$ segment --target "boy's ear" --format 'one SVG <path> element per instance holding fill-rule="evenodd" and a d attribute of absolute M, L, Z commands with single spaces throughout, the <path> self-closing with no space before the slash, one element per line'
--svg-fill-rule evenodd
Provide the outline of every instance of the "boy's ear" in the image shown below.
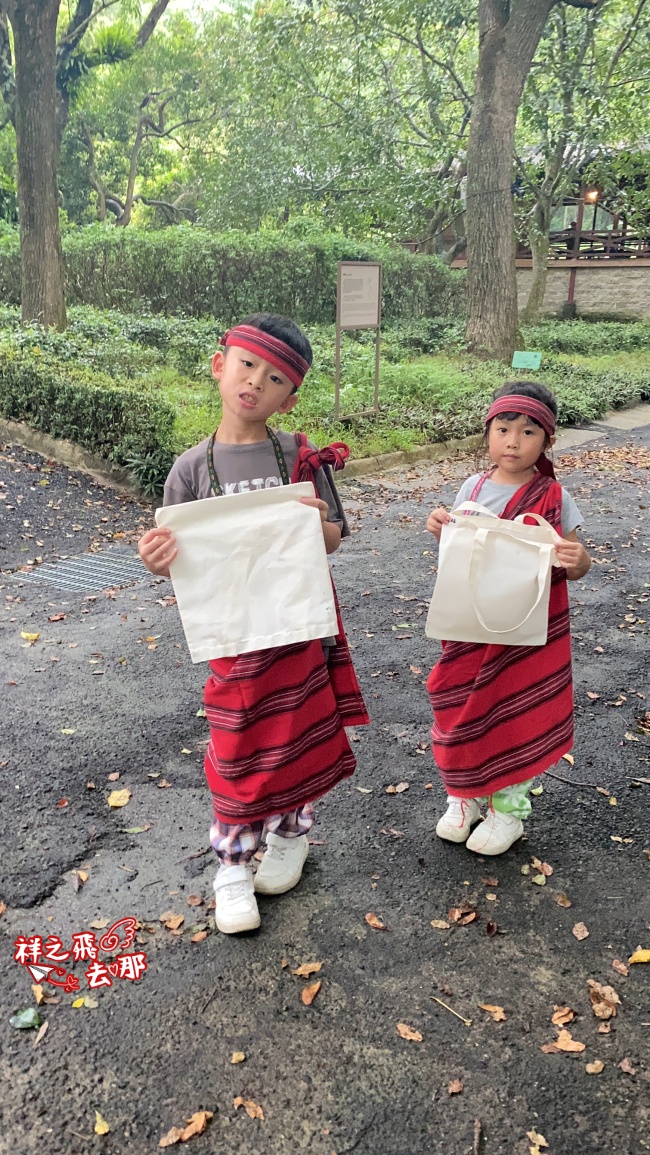
<path fill-rule="evenodd" d="M 290 412 L 296 406 L 298 398 L 297 394 L 293 393 L 279 406 L 276 412 L 282 414 Z"/>
<path fill-rule="evenodd" d="M 549 447 L 552 447 L 555 443 L 557 439 L 558 438 L 554 435 L 549 435 Z"/>
<path fill-rule="evenodd" d="M 224 361 L 224 350 L 217 350 L 213 356 L 212 361 L 212 374 L 214 378 L 218 380 L 223 369 Z"/>

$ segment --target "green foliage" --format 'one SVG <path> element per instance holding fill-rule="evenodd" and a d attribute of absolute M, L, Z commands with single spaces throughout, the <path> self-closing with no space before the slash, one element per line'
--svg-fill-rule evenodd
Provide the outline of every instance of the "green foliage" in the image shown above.
<path fill-rule="evenodd" d="M 320 234 L 317 238 L 288 240 L 279 232 L 213 234 L 205 230 L 181 225 L 158 231 L 97 225 L 72 230 L 63 237 L 68 302 L 124 311 L 144 308 L 146 312 L 218 317 L 229 323 L 250 312 L 265 310 L 288 315 L 303 323 L 333 322 L 335 314 L 336 272 L 338 260 L 382 260 L 384 277 L 383 310 L 385 319 L 435 317 L 461 313 L 464 293 L 464 274 L 450 270 L 438 257 L 414 256 L 397 246 L 361 244 L 337 234 Z M 19 301 L 20 265 L 17 238 L 0 232 L 0 298 L 10 304 Z"/>
<path fill-rule="evenodd" d="M 583 320 L 561 322 L 549 321 L 533 326 L 528 326 L 523 329 L 527 348 L 553 353 L 580 354 L 587 356 L 596 356 L 643 349 L 650 350 L 650 321 L 632 323 L 616 322 L 595 322 Z"/>

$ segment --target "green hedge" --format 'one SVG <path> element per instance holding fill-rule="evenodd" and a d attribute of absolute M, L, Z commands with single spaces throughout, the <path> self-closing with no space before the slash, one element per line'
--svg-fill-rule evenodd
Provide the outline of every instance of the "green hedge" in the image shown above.
<path fill-rule="evenodd" d="M 214 234 L 206 230 L 183 225 L 152 231 L 98 224 L 70 231 L 63 237 L 68 303 L 122 310 L 218 317 L 230 323 L 253 311 L 270 311 L 288 315 L 303 323 L 334 322 L 337 260 L 383 260 L 383 314 L 386 319 L 449 316 L 463 311 L 464 274 L 449 269 L 438 257 L 413 255 L 396 246 L 364 244 L 333 234 L 301 239 L 274 232 Z M 4 231 L 0 236 L 0 300 L 9 305 L 20 301 L 20 264 L 17 232 Z"/>
<path fill-rule="evenodd" d="M 0 347 L 0 413 L 7 418 L 22 421 L 55 437 L 70 440 L 99 455 L 120 464 L 135 465 L 136 471 L 140 462 L 150 463 L 152 458 L 158 462 L 161 471 L 170 467 L 174 456 L 172 449 L 174 410 L 166 401 L 142 390 L 122 385 L 102 373 L 43 361 L 38 352 Z"/>

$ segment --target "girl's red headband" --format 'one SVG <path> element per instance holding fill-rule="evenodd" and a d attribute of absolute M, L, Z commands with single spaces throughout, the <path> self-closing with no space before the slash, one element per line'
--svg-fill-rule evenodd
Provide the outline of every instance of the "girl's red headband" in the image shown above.
<path fill-rule="evenodd" d="M 555 433 L 556 425 L 556 418 L 548 406 L 542 402 L 530 397 L 516 394 L 498 397 L 491 405 L 485 419 L 485 425 L 500 414 L 514 412 L 532 417 L 538 422 L 547 434 L 551 436 Z"/>
<path fill-rule="evenodd" d="M 295 387 L 299 387 L 311 365 L 285 342 L 251 325 L 242 324 L 228 331 L 221 339 L 220 344 L 225 347 L 232 345 L 248 350 L 274 366 L 284 373 Z"/>
<path fill-rule="evenodd" d="M 555 433 L 556 425 L 556 417 L 547 405 L 533 398 L 516 394 L 512 394 L 499 397 L 493 401 L 488 411 L 485 421 L 486 428 L 491 420 L 497 417 L 501 414 L 514 412 L 534 418 L 550 438 Z M 555 478 L 555 473 L 552 463 L 542 451 L 536 462 L 536 468 L 542 474 Z"/>

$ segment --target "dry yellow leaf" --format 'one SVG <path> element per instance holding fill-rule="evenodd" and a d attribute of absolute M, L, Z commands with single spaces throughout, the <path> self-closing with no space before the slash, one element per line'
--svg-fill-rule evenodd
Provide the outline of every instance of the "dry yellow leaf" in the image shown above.
<path fill-rule="evenodd" d="M 589 936 L 589 932 L 586 926 L 583 922 L 577 922 L 572 929 L 572 933 L 577 940 L 581 941 L 585 939 Z"/>
<path fill-rule="evenodd" d="M 84 1006 L 84 997 L 79 997 L 71 1003 L 72 1007 L 77 1009 Z"/>
<path fill-rule="evenodd" d="M 592 1062 L 587 1064 L 585 1068 L 586 1072 L 591 1075 L 595 1075 L 599 1074 L 603 1071 L 605 1063 L 601 1060 L 597 1059 Z"/>
<path fill-rule="evenodd" d="M 305 1006 L 309 1006 L 312 1004 L 322 985 L 321 981 L 317 981 L 316 983 L 306 987 L 302 990 L 301 997 L 302 1001 Z"/>
<path fill-rule="evenodd" d="M 178 930 L 183 924 L 185 915 L 181 914 L 178 914 L 171 910 L 163 913 L 159 919 L 165 926 L 169 930 L 174 931 Z"/>
<path fill-rule="evenodd" d="M 205 1131 L 208 1120 L 213 1117 L 213 1112 L 202 1110 L 194 1113 L 191 1117 L 186 1120 L 187 1125 L 182 1131 L 180 1137 L 180 1142 L 185 1142 L 197 1135 L 201 1134 Z"/>
<path fill-rule="evenodd" d="M 94 920 L 90 923 L 90 927 L 94 929 L 103 929 L 108 925 L 110 920 L 107 918 L 103 918 Z"/>
<path fill-rule="evenodd" d="M 650 949 L 637 948 L 633 953 L 628 960 L 628 964 L 646 963 L 650 963 Z"/>
<path fill-rule="evenodd" d="M 237 1051 L 233 1052 L 230 1060 L 231 1064 L 236 1065 L 244 1061 L 246 1057 L 244 1052 Z"/>
<path fill-rule="evenodd" d="M 43 986 L 39 984 L 32 984 L 32 990 L 34 994 L 36 1001 L 39 1006 L 43 1003 L 45 998 Z"/>
<path fill-rule="evenodd" d="M 123 789 L 112 791 L 109 796 L 107 801 L 109 806 L 115 808 L 120 808 L 126 805 L 132 796 L 131 790 L 128 787 Z"/>
<path fill-rule="evenodd" d="M 497 1022 L 506 1020 L 506 1016 L 503 1007 L 497 1005 L 485 1004 L 478 1004 L 479 1008 L 489 1013 L 492 1017 L 493 1021 Z"/>
<path fill-rule="evenodd" d="M 532 1131 L 527 1132 L 527 1136 L 533 1144 L 539 1147 L 548 1147 L 548 1143 L 544 1136 L 534 1130 L 530 1130 Z"/>
<path fill-rule="evenodd" d="M 366 914 L 365 919 L 368 925 L 375 929 L 382 930 L 387 930 L 387 928 L 379 918 L 374 913 L 370 912 Z"/>
<path fill-rule="evenodd" d="M 532 875 L 531 882 L 537 885 L 542 886 L 546 886 L 546 876 L 542 873 L 538 873 L 540 874 Z"/>
<path fill-rule="evenodd" d="M 612 962 L 612 966 L 620 975 L 624 976 L 628 975 L 628 966 L 618 959 L 614 959 Z"/>
<path fill-rule="evenodd" d="M 172 1127 L 165 1136 L 163 1136 L 159 1142 L 159 1147 L 165 1147 L 179 1143 L 181 1140 L 182 1134 L 182 1130 L 176 1127 Z"/>
<path fill-rule="evenodd" d="M 423 1041 L 423 1036 L 419 1031 L 415 1030 L 404 1023 L 398 1022 L 396 1026 L 397 1032 L 403 1039 L 410 1041 L 419 1042 Z"/>
<path fill-rule="evenodd" d="M 439 919 L 431 920 L 431 926 L 437 929 L 443 930 L 450 929 L 450 924 L 444 920 Z"/>
<path fill-rule="evenodd" d="M 34 644 L 40 637 L 40 632 L 32 633 L 21 631 L 21 637 L 30 644 Z"/>
<path fill-rule="evenodd" d="M 557 1039 L 554 1043 L 545 1044 L 540 1049 L 545 1053 L 568 1052 L 581 1052 L 585 1050 L 585 1044 L 573 1039 L 570 1032 L 565 1029 L 561 1030 Z"/>
<path fill-rule="evenodd" d="M 191 937 L 190 941 L 194 943 L 198 943 L 204 941 L 207 937 L 207 931 L 203 930 L 197 932 Z"/>
<path fill-rule="evenodd" d="M 188 896 L 187 902 L 191 907 L 195 907 L 203 904 L 203 899 L 201 896 L 193 894 Z"/>
<path fill-rule="evenodd" d="M 551 1020 L 554 1025 L 562 1026 L 572 1021 L 575 1016 L 575 1012 L 570 1007 L 554 1005 L 554 1013 Z"/>
<path fill-rule="evenodd" d="M 95 1110 L 96 1119 L 94 1129 L 95 1133 L 99 1135 L 104 1135 L 110 1132 L 110 1126 L 97 1110 Z"/>
<path fill-rule="evenodd" d="M 247 1114 L 251 1118 L 257 1118 L 264 1121 L 264 1115 L 262 1107 L 258 1105 L 252 1100 L 245 1100 L 243 1097 L 239 1096 L 233 1100 L 233 1105 L 235 1109 L 243 1106 Z"/>
<path fill-rule="evenodd" d="M 554 895 L 554 901 L 560 906 L 564 908 L 569 908 L 572 906 L 572 902 L 565 893 L 560 892 Z"/>
<path fill-rule="evenodd" d="M 320 971 L 322 967 L 322 962 L 313 962 L 309 963 L 304 963 L 292 971 L 293 974 L 302 977 L 308 977 L 311 975 Z"/>
<path fill-rule="evenodd" d="M 561 757 L 565 760 L 572 766 L 573 766 L 575 761 L 574 757 L 570 754 L 565 754 Z"/>
<path fill-rule="evenodd" d="M 464 1085 L 460 1079 L 454 1079 L 449 1083 L 448 1088 L 448 1093 L 451 1095 L 461 1093 L 463 1090 Z"/>

